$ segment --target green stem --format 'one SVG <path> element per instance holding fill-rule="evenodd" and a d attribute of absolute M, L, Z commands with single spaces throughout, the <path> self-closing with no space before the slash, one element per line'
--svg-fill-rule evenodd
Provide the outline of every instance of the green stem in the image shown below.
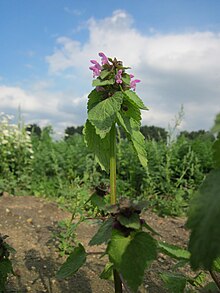
<path fill-rule="evenodd" d="M 112 205 L 116 204 L 116 130 L 115 125 L 114 123 L 110 132 L 110 191 L 111 203 Z"/>
<path fill-rule="evenodd" d="M 113 125 L 110 132 L 110 191 L 111 203 L 112 205 L 116 204 L 116 127 L 114 123 Z M 114 269 L 113 271 L 114 279 L 115 293 L 122 293 L 122 283 L 118 272 Z"/>

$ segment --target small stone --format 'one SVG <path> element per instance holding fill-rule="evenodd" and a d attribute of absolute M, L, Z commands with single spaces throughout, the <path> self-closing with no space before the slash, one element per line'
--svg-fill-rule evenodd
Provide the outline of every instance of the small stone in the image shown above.
<path fill-rule="evenodd" d="M 7 207 L 5 211 L 7 212 L 5 213 L 7 213 L 11 212 L 10 211 Z"/>
<path fill-rule="evenodd" d="M 33 224 L 33 219 L 32 218 L 28 218 L 26 221 L 30 224 Z"/>
<path fill-rule="evenodd" d="M 48 267 L 45 265 L 42 267 L 45 269 Z"/>
<path fill-rule="evenodd" d="M 31 292 L 32 290 L 32 288 L 28 286 L 26 288 L 28 292 Z"/>

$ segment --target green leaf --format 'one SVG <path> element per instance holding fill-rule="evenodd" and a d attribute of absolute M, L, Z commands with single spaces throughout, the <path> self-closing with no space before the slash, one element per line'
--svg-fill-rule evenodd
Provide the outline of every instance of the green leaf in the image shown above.
<path fill-rule="evenodd" d="M 115 81 L 112 77 L 112 79 L 102 80 L 98 78 L 94 80 L 93 79 L 92 86 L 96 87 L 94 86 L 99 86 L 112 85 L 116 82 Z"/>
<path fill-rule="evenodd" d="M 144 221 L 142 225 L 142 227 L 146 228 L 146 229 L 156 235 L 161 236 L 158 232 L 153 229 L 150 225 L 145 222 L 147 221 Z"/>
<path fill-rule="evenodd" d="M 165 284 L 166 288 L 172 293 L 184 293 L 184 290 L 186 286 L 186 278 L 182 275 L 178 274 L 166 273 L 161 273 L 160 275 Z"/>
<path fill-rule="evenodd" d="M 102 273 L 100 274 L 100 278 L 102 279 L 109 280 L 113 280 L 113 267 L 114 267 L 112 263 L 107 263 L 105 266 L 105 267 Z"/>
<path fill-rule="evenodd" d="M 75 274 L 84 263 L 85 263 L 86 259 L 86 253 L 84 247 L 80 244 L 76 247 L 75 247 L 73 251 L 69 256 L 65 262 L 61 267 L 57 273 L 56 276 L 57 278 L 62 279 L 70 277 Z"/>
<path fill-rule="evenodd" d="M 202 292 L 205 293 L 215 293 L 219 292 L 219 290 L 215 282 L 211 282 L 209 283 L 204 287 Z"/>
<path fill-rule="evenodd" d="M 104 138 L 109 131 L 111 130 L 112 126 L 116 119 L 116 115 L 119 110 L 121 109 L 121 105 L 123 101 L 123 94 L 120 92 L 116 92 L 114 95 L 101 101 L 91 108 L 88 112 L 88 119 L 95 128 L 97 134 L 102 138 Z"/>
<path fill-rule="evenodd" d="M 12 264 L 10 260 L 6 258 L 6 259 L 1 260 L 0 263 L 0 273 L 5 274 L 3 275 L 8 275 L 9 273 L 13 273 L 13 271 Z"/>
<path fill-rule="evenodd" d="M 213 146 L 213 151 L 214 167 L 216 168 L 220 168 L 220 136 L 215 142 Z"/>
<path fill-rule="evenodd" d="M 120 223 L 122 225 L 128 228 L 136 229 L 136 230 L 140 229 L 141 225 L 140 222 L 140 218 L 138 214 L 137 213 L 133 213 L 129 218 L 122 215 L 119 215 L 117 218 L 117 219 Z"/>
<path fill-rule="evenodd" d="M 126 98 L 127 99 L 133 104 L 137 106 L 139 108 L 144 110 L 148 110 L 148 109 L 144 104 L 143 102 L 134 91 L 130 90 L 126 90 L 125 92 L 124 90 L 124 94 Z"/>
<path fill-rule="evenodd" d="M 213 270 L 220 273 L 220 257 L 218 257 L 218 258 L 214 260 L 212 270 Z"/>
<path fill-rule="evenodd" d="M 95 89 L 93 90 L 92 90 L 88 97 L 88 99 L 87 110 L 89 111 L 100 102 L 102 101 L 104 97 L 103 96 L 103 92 L 97 92 L 97 90 Z"/>
<path fill-rule="evenodd" d="M 96 194 L 98 193 L 93 193 L 90 198 L 90 200 L 92 204 L 94 207 L 98 207 L 98 209 L 103 210 L 105 210 L 106 203 L 104 197 L 103 197 L 99 195 Z"/>
<path fill-rule="evenodd" d="M 102 70 L 99 76 L 101 79 L 105 79 L 111 72 L 108 70 Z"/>
<path fill-rule="evenodd" d="M 217 133 L 220 132 L 220 113 L 216 115 L 215 121 L 214 125 L 211 130 L 213 133 Z"/>
<path fill-rule="evenodd" d="M 110 156 L 110 136 L 108 133 L 105 138 L 101 139 L 99 135 L 97 135 L 95 131 L 95 128 L 87 119 L 83 132 L 85 139 L 85 141 L 88 147 L 95 155 L 96 159 L 101 167 L 101 168 L 107 172 L 109 172 Z"/>
<path fill-rule="evenodd" d="M 138 232 L 134 234 L 134 238 L 130 241 L 126 247 L 125 252 L 123 253 L 121 261 L 119 267 L 120 267 L 120 271 L 123 277 L 130 288 L 135 292 L 136 292 L 143 281 L 144 273 L 145 269 L 157 258 L 157 247 L 156 242 L 148 233 L 142 232 Z"/>
<path fill-rule="evenodd" d="M 99 245 L 103 243 L 107 243 L 111 237 L 112 233 L 113 218 L 109 218 L 104 222 L 103 223 L 100 227 L 97 232 L 90 241 L 89 244 L 90 246 L 95 245 Z"/>
<path fill-rule="evenodd" d="M 140 125 L 139 121 L 135 120 L 132 118 L 130 118 L 124 114 L 121 110 L 117 115 L 119 125 L 121 125 L 125 132 L 128 138 L 132 143 L 134 149 L 137 154 L 140 161 L 143 167 L 147 167 L 147 159 L 146 146 L 145 139 L 143 135 L 140 131 Z"/>
<path fill-rule="evenodd" d="M 190 259 L 193 269 L 197 269 L 201 266 L 208 270 L 212 269 L 213 262 L 220 254 L 220 231 L 219 227 L 220 217 L 220 173 L 220 169 L 216 169 L 211 171 L 202 184 L 200 188 L 191 205 L 190 210 L 189 217 L 187 222 L 187 226 L 191 231 L 190 239 L 189 244 L 189 250 L 191 253 L 191 259 Z"/>
<path fill-rule="evenodd" d="M 190 259 L 190 255 L 189 251 L 186 250 L 174 245 L 169 244 L 164 242 L 158 241 L 158 245 L 159 249 L 161 252 L 178 260 L 188 260 Z"/>
<path fill-rule="evenodd" d="M 130 86 L 130 81 L 131 79 L 129 74 L 124 73 L 122 77 L 122 81 L 126 84 Z"/>
<path fill-rule="evenodd" d="M 131 240 L 131 238 L 130 236 L 126 237 L 119 231 L 114 229 L 112 231 L 112 236 L 107 248 L 107 252 L 109 256 L 110 261 L 112 262 L 117 270 L 120 271 L 120 267 L 122 259 L 123 254 L 124 254 L 127 247 Z"/>

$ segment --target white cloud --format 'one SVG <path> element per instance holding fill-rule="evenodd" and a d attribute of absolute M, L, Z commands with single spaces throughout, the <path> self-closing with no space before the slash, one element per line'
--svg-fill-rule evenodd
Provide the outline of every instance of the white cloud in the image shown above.
<path fill-rule="evenodd" d="M 88 69 L 90 59 L 94 59 L 98 56 L 98 52 L 103 51 L 108 56 L 112 57 L 116 56 L 119 60 L 123 60 L 125 65 L 131 66 L 136 77 L 140 78 L 142 82 L 137 88 L 138 93 L 149 107 L 150 111 L 142 116 L 145 123 L 158 125 L 166 127 L 173 116 L 178 112 L 182 103 L 186 112 L 184 124 L 186 128 L 191 129 L 209 128 L 210 127 L 216 113 L 220 111 L 220 60 L 219 56 L 220 48 L 220 33 L 206 32 L 194 32 L 162 35 L 158 33 L 145 34 L 138 31 L 133 27 L 133 18 L 124 11 L 118 10 L 113 13 L 112 16 L 99 20 L 91 18 L 88 22 L 89 37 L 86 42 L 82 43 L 64 36 L 57 39 L 57 44 L 53 54 L 46 58 L 49 65 L 50 71 L 53 74 L 61 73 L 65 74 L 65 70 L 71 71 L 72 70 L 80 82 L 80 86 L 88 88 L 91 83 L 91 74 Z"/>

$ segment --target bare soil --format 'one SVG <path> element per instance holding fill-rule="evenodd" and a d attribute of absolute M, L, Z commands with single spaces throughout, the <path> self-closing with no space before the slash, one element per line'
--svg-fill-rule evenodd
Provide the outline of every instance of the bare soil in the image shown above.
<path fill-rule="evenodd" d="M 64 262 L 64 258 L 60 256 L 57 246 L 57 240 L 52 236 L 58 229 L 57 223 L 61 220 L 72 217 L 70 213 L 61 209 L 56 203 L 44 199 L 31 196 L 12 196 L 5 194 L 0 197 L 0 233 L 9 236 L 7 242 L 15 248 L 17 252 L 11 256 L 16 276 L 10 277 L 8 286 L 7 293 L 41 292 L 56 293 L 60 292 L 65 293 L 97 293 L 102 292 L 109 293 L 114 291 L 112 282 L 99 279 L 99 275 L 104 266 L 103 260 L 100 260 L 100 254 L 104 251 L 104 247 L 89 247 L 88 243 L 98 226 L 93 221 L 80 224 L 77 233 L 77 237 L 87 249 L 89 253 L 86 264 L 76 275 L 68 280 L 61 280 L 56 279 L 55 274 L 59 267 Z M 184 228 L 185 218 L 172 218 L 170 217 L 162 218 L 151 212 L 149 212 L 143 216 L 153 228 L 161 234 L 160 239 L 183 247 L 187 247 L 188 235 L 188 231 Z M 159 272 L 164 271 L 169 271 L 173 265 L 172 261 L 163 255 L 159 255 L 158 261 L 153 264 L 151 268 L 146 274 L 143 286 L 140 288 L 140 292 L 157 293 L 165 293 L 166 291 L 159 277 Z"/>

